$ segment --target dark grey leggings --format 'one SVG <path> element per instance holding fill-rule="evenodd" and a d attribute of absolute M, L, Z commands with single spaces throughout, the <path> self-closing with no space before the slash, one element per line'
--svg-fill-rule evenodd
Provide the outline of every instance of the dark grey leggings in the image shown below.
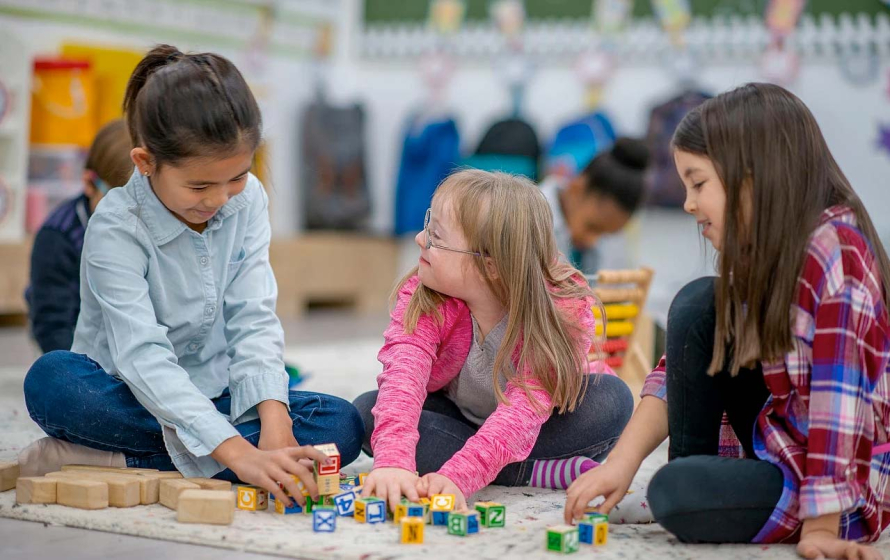
<path fill-rule="evenodd" d="M 751 369 L 742 369 L 734 378 L 725 370 L 711 377 L 706 373 L 713 354 L 716 316 L 713 278 L 701 278 L 684 287 L 673 301 L 668 318 L 666 358 L 668 367 L 666 376 L 671 462 L 656 473 L 648 488 L 648 498 L 654 519 L 683 542 L 732 543 L 750 543 L 765 524 L 780 499 L 784 483 L 781 470 L 772 464 L 754 458 L 752 440 L 755 421 L 769 394 L 759 365 Z M 724 410 L 749 459 L 722 458 L 717 456 L 721 422 Z"/>
<path fill-rule="evenodd" d="M 522 486 L 530 483 L 534 461 L 538 459 L 554 459 L 578 456 L 585 456 L 602 461 L 614 445 L 628 421 L 633 409 L 633 400 L 630 390 L 621 379 L 609 375 L 593 375 L 583 399 L 573 413 L 554 414 L 542 427 L 536 443 L 527 460 L 507 465 L 492 483 L 505 486 Z M 416 451 L 417 470 L 421 475 L 439 470 L 478 430 L 478 426 L 464 417 L 457 406 L 440 391 L 429 395 L 424 404 L 418 427 L 420 436 Z M 371 456 L 370 439 L 374 429 L 374 419 L 371 411 L 376 403 L 377 391 L 371 391 L 358 397 L 354 402 L 365 423 L 365 438 L 362 449 Z"/>

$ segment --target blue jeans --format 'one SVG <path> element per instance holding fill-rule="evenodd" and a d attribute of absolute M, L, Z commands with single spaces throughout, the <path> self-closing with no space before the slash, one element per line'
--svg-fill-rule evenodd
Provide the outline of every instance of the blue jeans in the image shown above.
<path fill-rule="evenodd" d="M 534 462 L 539 459 L 558 459 L 579 456 L 586 456 L 598 461 L 603 461 L 617 441 L 633 411 L 633 397 L 627 385 L 619 378 L 608 375 L 592 375 L 582 400 L 572 413 L 553 414 L 543 425 L 531 453 L 526 460 L 505 465 L 492 484 L 507 486 L 525 486 L 530 485 Z M 416 468 L 421 475 L 438 471 L 478 430 L 479 426 L 464 417 L 460 410 L 443 391 L 428 394 L 423 406 L 418 427 L 420 437 L 416 450 Z M 372 456 L 370 440 L 374 427 L 374 418 L 371 412 L 376 403 L 377 391 L 371 391 L 358 397 L 354 403 L 364 419 L 366 429 L 363 450 Z"/>
<path fill-rule="evenodd" d="M 123 453 L 129 467 L 175 470 L 164 444 L 161 427 L 156 418 L 141 405 L 124 382 L 110 375 L 88 356 L 65 351 L 54 351 L 39 358 L 30 369 L 24 381 L 25 402 L 31 418 L 50 436 L 97 449 Z M 364 430 L 362 419 L 353 405 L 337 397 L 312 392 L 290 391 L 289 397 L 294 436 L 300 444 L 337 443 L 343 466 L 355 460 L 360 452 Z M 235 426 L 239 433 L 253 445 L 258 446 L 260 434 L 260 420 L 253 420 Z M 230 414 L 231 399 L 227 388 L 221 396 L 212 400 L 218 411 L 226 415 Z M 238 477 L 227 468 L 214 478 L 236 481 Z"/>

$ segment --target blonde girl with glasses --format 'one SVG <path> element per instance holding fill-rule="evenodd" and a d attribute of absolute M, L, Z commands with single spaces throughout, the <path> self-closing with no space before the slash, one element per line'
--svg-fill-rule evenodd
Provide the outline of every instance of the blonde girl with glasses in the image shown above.
<path fill-rule="evenodd" d="M 421 251 L 418 265 L 400 281 L 393 295 L 394 307 L 379 358 L 383 366 L 376 391 L 366 393 L 354 401 L 367 426 L 363 449 L 374 457 L 374 468 L 366 480 L 362 493 L 384 497 L 392 510 L 403 495 L 412 500 L 438 493 L 454 493 L 461 509 L 470 495 L 488 484 L 565 488 L 607 454 L 631 415 L 633 404 L 629 388 L 614 375 L 587 376 L 592 371 L 608 371 L 602 364 L 588 364 L 587 357 L 595 332 L 592 307 L 597 304 L 581 272 L 561 261 L 553 235 L 551 210 L 539 189 L 525 178 L 467 169 L 449 176 L 434 195 L 423 230 L 415 239 Z"/>

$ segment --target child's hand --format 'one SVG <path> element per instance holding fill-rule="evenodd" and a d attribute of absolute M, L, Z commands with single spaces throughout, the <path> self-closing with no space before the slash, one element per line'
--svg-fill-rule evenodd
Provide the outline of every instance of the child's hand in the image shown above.
<path fill-rule="evenodd" d="M 883 556 L 875 549 L 869 546 L 850 541 L 844 540 L 826 531 L 813 531 L 801 537 L 800 541 L 797 547 L 797 552 L 801 557 L 810 559 L 825 558 L 855 560 L 882 560 Z"/>
<path fill-rule="evenodd" d="M 362 490 L 362 497 L 368 497 L 374 495 L 385 500 L 390 511 L 394 512 L 396 507 L 400 502 L 403 495 L 413 502 L 419 501 L 419 496 L 416 488 L 417 474 L 401 468 L 376 468 L 371 471 L 365 479 L 365 483 Z"/>
<path fill-rule="evenodd" d="M 453 494 L 455 497 L 455 502 L 454 511 L 463 511 L 467 510 L 467 506 L 466 499 L 462 492 L 450 479 L 443 475 L 436 473 L 429 473 L 420 478 L 417 483 L 417 490 L 420 495 L 426 497 L 430 497 L 435 494 Z"/>
<path fill-rule="evenodd" d="M 288 411 L 282 402 L 271 400 L 260 402 L 257 407 L 260 418 L 260 438 L 257 447 L 262 450 L 272 450 L 298 446 L 299 445 L 293 434 L 293 423 Z"/>
<path fill-rule="evenodd" d="M 232 437 L 221 444 L 212 453 L 213 457 L 231 469 L 243 482 L 266 489 L 283 503 L 290 504 L 291 500 L 278 484 L 280 482 L 291 497 L 301 506 L 305 505 L 305 500 L 299 487 L 291 475 L 297 476 L 312 497 L 317 499 L 318 493 L 311 468 L 301 463 L 305 460 L 325 461 L 328 457 L 312 446 L 292 447 L 273 450 L 259 450 L 242 437 Z"/>
<path fill-rule="evenodd" d="M 604 496 L 605 500 L 602 505 L 597 508 L 600 513 L 606 514 L 626 495 L 637 469 L 617 461 L 608 461 L 585 473 L 576 479 L 567 490 L 566 505 L 564 515 L 564 519 L 567 524 L 571 524 L 575 520 L 582 518 L 585 510 L 591 501 L 600 496 Z"/>

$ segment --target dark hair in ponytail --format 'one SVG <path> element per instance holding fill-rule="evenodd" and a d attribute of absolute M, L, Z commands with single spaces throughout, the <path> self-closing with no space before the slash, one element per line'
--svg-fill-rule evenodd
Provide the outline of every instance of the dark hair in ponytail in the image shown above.
<path fill-rule="evenodd" d="M 127 86 L 123 107 L 133 145 L 143 147 L 153 156 L 155 165 L 172 164 L 194 157 L 226 157 L 244 148 L 255 150 L 261 141 L 261 115 L 257 104 L 242 75 L 228 59 L 212 53 L 184 54 L 171 45 L 157 45 L 139 63 L 131 76 Z"/>
<path fill-rule="evenodd" d="M 586 192 L 603 194 L 614 199 L 622 209 L 631 214 L 638 208 L 645 191 L 645 172 L 649 159 L 649 150 L 642 141 L 620 136 L 610 150 L 600 153 L 586 166 L 581 175 L 586 180 Z"/>

